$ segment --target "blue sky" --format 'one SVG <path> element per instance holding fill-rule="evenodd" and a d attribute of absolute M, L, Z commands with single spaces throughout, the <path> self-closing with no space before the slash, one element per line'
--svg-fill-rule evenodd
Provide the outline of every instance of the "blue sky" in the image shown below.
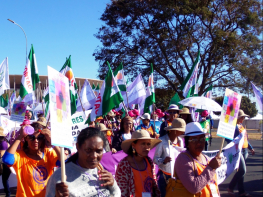
<path fill-rule="evenodd" d="M 47 75 L 47 64 L 57 70 L 60 70 L 68 56 L 71 55 L 73 70 L 76 77 L 97 79 L 98 63 L 92 55 L 96 47 L 100 45 L 100 41 L 93 36 L 103 24 L 99 19 L 110 0 L 101 0 L 97 1 L 85 0 L 72 1 L 66 0 L 57 0 L 53 1 L 49 0 L 42 1 L 38 0 L 14 0 L 10 1 L 1 1 L 0 5 L 1 9 L 0 16 L 0 29 L 1 33 L 0 38 L 1 43 L 0 52 L 0 63 L 8 56 L 9 61 L 9 74 L 22 74 L 25 66 L 26 56 L 26 44 L 25 37 L 22 30 L 17 26 L 7 20 L 8 18 L 16 22 L 26 31 L 28 47 L 27 54 L 30 50 L 31 44 L 33 44 L 35 52 L 40 75 Z"/>
<path fill-rule="evenodd" d="M 8 18 L 19 24 L 26 31 L 28 47 L 27 56 L 30 50 L 31 44 L 33 44 L 35 52 L 40 75 L 47 75 L 47 64 L 57 70 L 60 70 L 68 56 L 71 55 L 73 70 L 75 77 L 97 79 L 98 63 L 92 55 L 95 50 L 100 44 L 99 40 L 94 37 L 98 30 L 103 24 L 99 19 L 104 11 L 107 3 L 110 3 L 110 0 L 99 0 L 95 1 L 87 0 L 79 0 L 75 1 L 71 0 L 57 0 L 53 1 L 49 0 L 42 1 L 38 0 L 17 0 L 7 1 L 0 1 L 1 12 L 0 13 L 0 64 L 7 56 L 9 59 L 9 74 L 22 74 L 25 66 L 26 58 L 26 44 L 23 32 L 20 28 L 7 20 Z M 255 102 L 255 97 L 250 95 L 251 100 Z"/>

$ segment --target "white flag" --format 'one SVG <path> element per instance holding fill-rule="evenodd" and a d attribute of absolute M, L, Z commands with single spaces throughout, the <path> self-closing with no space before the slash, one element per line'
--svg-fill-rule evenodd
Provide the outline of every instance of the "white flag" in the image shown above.
<path fill-rule="evenodd" d="M 77 111 L 82 111 L 82 109 L 81 102 L 82 104 L 85 111 L 91 109 L 95 103 L 96 101 L 96 97 L 87 79 L 86 79 L 81 90 L 80 94 L 80 98 L 78 98 L 77 103 Z M 80 100 L 81 97 L 81 101 Z"/>
<path fill-rule="evenodd" d="M 251 82 L 253 89 L 256 99 L 257 102 L 261 111 L 263 111 L 263 106 L 262 105 L 263 101 L 263 97 L 262 94 L 258 88 Z"/>
<path fill-rule="evenodd" d="M 0 94 L 1 96 L 4 92 L 4 90 L 9 89 L 10 89 L 9 76 L 8 62 L 8 58 L 7 56 L 1 64 L 0 67 Z"/>

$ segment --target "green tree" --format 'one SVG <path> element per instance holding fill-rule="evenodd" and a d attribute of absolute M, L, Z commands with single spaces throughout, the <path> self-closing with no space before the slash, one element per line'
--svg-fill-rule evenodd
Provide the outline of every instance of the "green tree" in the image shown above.
<path fill-rule="evenodd" d="M 240 109 L 242 109 L 243 110 L 245 114 L 249 115 L 251 119 L 257 115 L 258 111 L 256 108 L 256 104 L 255 102 L 251 103 L 251 100 L 246 96 L 242 96 Z M 223 98 L 225 97 L 221 96 L 220 97 L 216 97 L 214 100 L 220 105 L 222 106 L 223 104 Z M 218 114 L 217 112 L 216 114 Z"/>
<path fill-rule="evenodd" d="M 129 78 L 134 79 L 140 72 L 144 77 L 149 75 L 150 69 L 150 63 L 153 63 L 156 80 L 162 79 L 166 81 L 172 89 L 182 97 L 181 91 L 179 89 L 190 69 L 197 55 L 199 49 L 201 53 L 201 58 L 198 75 L 200 83 L 199 95 L 203 94 L 212 82 L 214 88 L 224 89 L 226 87 L 233 89 L 240 88 L 245 92 L 244 83 L 250 80 L 254 81 L 256 85 L 262 84 L 262 63 L 262 39 L 260 35 L 262 31 L 262 9 L 258 0 L 243 0 L 239 1 L 231 0 L 199 0 L 195 1 L 183 0 L 157 0 L 145 1 L 113 0 L 107 6 L 100 19 L 106 23 L 99 30 L 95 36 L 101 41 L 103 47 L 99 47 L 94 51 L 95 60 L 99 62 L 99 78 L 104 79 L 107 69 L 105 62 L 109 61 L 115 70 L 121 61 L 123 62 L 125 73 Z M 248 71 L 255 73 L 251 75 Z M 256 61 L 256 66 L 253 66 Z"/>

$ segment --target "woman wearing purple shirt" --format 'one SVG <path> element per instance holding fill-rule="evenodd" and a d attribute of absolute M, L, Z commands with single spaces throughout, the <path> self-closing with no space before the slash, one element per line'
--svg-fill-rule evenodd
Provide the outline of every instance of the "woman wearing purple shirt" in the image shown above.
<path fill-rule="evenodd" d="M 4 164 L 3 165 L 3 170 L 2 179 L 4 190 L 5 194 L 6 192 L 6 197 L 10 197 L 10 192 L 8 180 L 11 173 L 10 169 L 9 168 L 9 167 Z M 4 134 L 4 130 L 1 126 L 0 129 L 0 157 L 2 157 L 7 149 L 8 149 L 9 145 L 5 137 L 7 136 Z"/>

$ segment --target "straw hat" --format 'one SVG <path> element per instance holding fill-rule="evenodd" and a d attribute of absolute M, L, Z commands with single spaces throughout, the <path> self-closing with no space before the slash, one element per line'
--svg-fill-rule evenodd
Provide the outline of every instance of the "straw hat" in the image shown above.
<path fill-rule="evenodd" d="M 144 113 L 146 114 L 143 114 L 140 118 L 143 120 L 147 119 L 150 120 L 150 114 L 148 113 Z"/>
<path fill-rule="evenodd" d="M 3 133 L 5 132 L 4 131 L 3 127 L 0 126 L 0 135 L 1 137 L 5 137 L 7 135 Z"/>
<path fill-rule="evenodd" d="M 181 112 L 179 113 L 180 115 L 183 114 L 192 114 L 190 113 L 188 108 L 182 108 Z"/>
<path fill-rule="evenodd" d="M 154 148 L 155 146 L 161 142 L 161 140 L 159 139 L 151 138 L 149 133 L 147 132 L 149 131 L 144 130 L 140 129 L 142 130 L 137 130 L 132 133 L 132 135 L 131 139 L 123 141 L 121 145 L 122 150 L 126 153 L 128 153 L 129 148 L 131 147 L 132 143 L 133 142 L 137 140 L 149 140 L 147 139 L 151 140 L 151 145 L 150 149 Z"/>
<path fill-rule="evenodd" d="M 176 130 L 180 131 L 185 132 L 186 124 L 185 120 L 181 118 L 177 118 L 172 121 L 172 125 L 168 127 L 165 127 L 164 130 Z"/>
<path fill-rule="evenodd" d="M 115 115 L 115 113 L 111 110 L 106 114 L 109 116 L 114 117 Z"/>
<path fill-rule="evenodd" d="M 165 110 L 167 111 L 176 110 L 179 111 L 183 111 L 181 110 L 180 110 L 178 106 L 174 104 L 171 104 L 168 109 Z"/>
<path fill-rule="evenodd" d="M 186 126 L 185 130 L 185 134 L 181 136 L 195 136 L 205 134 L 205 135 L 209 135 L 209 133 L 205 133 L 200 123 L 198 122 L 190 122 L 192 123 L 188 123 Z"/>
<path fill-rule="evenodd" d="M 238 119 L 242 117 L 251 117 L 249 115 L 245 114 L 243 110 L 241 108 L 238 112 Z"/>
<path fill-rule="evenodd" d="M 42 117 L 40 117 L 37 121 L 36 123 L 42 124 L 41 125 L 46 127 L 47 126 L 47 122 L 46 118 Z"/>
<path fill-rule="evenodd" d="M 99 129 L 101 131 L 108 131 L 113 129 L 109 129 L 103 124 L 101 123 L 95 126 L 95 128 Z"/>

